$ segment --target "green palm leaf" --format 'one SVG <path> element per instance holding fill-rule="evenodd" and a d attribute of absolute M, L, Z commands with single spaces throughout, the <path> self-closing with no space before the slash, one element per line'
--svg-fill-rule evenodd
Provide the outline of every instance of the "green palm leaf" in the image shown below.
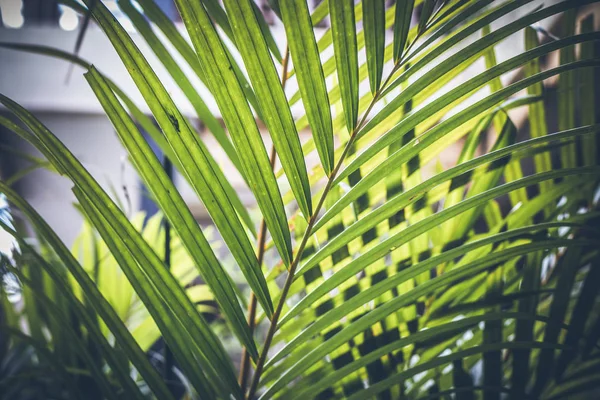
<path fill-rule="evenodd" d="M 238 22 L 233 27 L 237 45 L 241 52 L 255 90 L 265 122 L 274 142 L 282 164 L 302 212 L 307 219 L 312 213 L 312 209 L 310 187 L 298 134 L 297 134 L 292 115 L 279 79 L 272 62 L 256 18 L 252 12 L 252 1 L 227 1 L 225 5 L 232 19 Z"/>
<path fill-rule="evenodd" d="M 105 109 L 125 147 L 129 152 L 140 174 L 147 183 L 155 198 L 176 231 L 201 272 L 201 275 L 212 289 L 217 299 L 227 315 L 236 316 L 239 308 L 235 302 L 236 297 L 232 282 L 223 269 L 190 211 L 163 169 L 158 159 L 153 154 L 151 149 L 122 107 L 108 85 L 93 67 L 86 76 L 92 88 Z M 260 301 L 265 304 L 270 305 L 270 298 L 266 282 L 257 263 L 240 263 L 241 268 Z M 253 356 L 258 355 L 252 338 L 248 333 L 246 325 L 243 319 L 239 320 L 231 320 L 233 329 L 249 349 Z"/>
<path fill-rule="evenodd" d="M 132 284 L 138 284 L 136 291 L 150 310 L 155 310 L 154 318 L 163 318 L 162 332 L 181 329 L 191 338 L 190 330 L 202 340 L 194 340 L 194 347 L 207 372 L 213 374 L 212 385 L 220 386 L 220 390 L 232 391 L 237 384 L 229 363 L 219 342 L 171 274 L 166 271 L 161 261 L 108 196 L 68 150 L 32 115 L 4 96 L 0 96 L 2 103 L 17 115 L 30 128 L 41 144 L 39 149 L 53 162 L 58 171 L 68 176 L 77 185 L 75 189 L 81 200 L 86 202 L 88 215 L 107 228 L 103 237 L 112 247 L 113 256 L 118 257 L 122 267 L 128 266 L 129 280 Z M 189 354 L 184 348 L 184 342 L 190 344 L 189 339 L 184 341 L 182 333 L 176 332 L 174 337 L 181 354 Z M 201 387 L 206 389 L 206 377 L 199 377 L 197 382 L 202 382 Z M 170 302 L 165 302 L 164 297 L 167 293 L 171 294 Z M 97 212 L 105 213 L 102 220 Z M 223 383 L 222 379 L 230 380 L 228 384 Z M 131 241 L 123 241 L 128 235 Z M 144 266 L 145 270 L 139 270 L 140 266 Z M 181 325 L 184 321 L 188 321 L 187 325 Z M 161 301 L 163 306 L 157 308 Z M 115 240 L 117 236 L 122 242 Z M 165 304 L 169 311 L 164 310 Z M 108 224 L 108 218 L 112 223 Z M 118 233 L 112 233 L 116 229 Z"/>
<path fill-rule="evenodd" d="M 90 19 L 94 19 L 112 44 L 151 112 L 148 116 L 116 84 L 79 56 L 35 43 L 0 43 L 1 48 L 51 56 L 79 65 L 160 212 L 149 218 L 142 212 L 128 218 L 64 144 L 28 111 L 3 95 L 0 100 L 10 113 L 0 117 L 0 125 L 31 143 L 43 156 L 24 157 L 31 164 L 0 185 L 11 206 L 0 210 L 0 225 L 16 240 L 22 251 L 0 256 L 0 274 L 23 287 L 23 308 L 15 307 L 5 289 L 0 287 L 0 329 L 11 336 L 0 341 L 0 387 L 10 387 L 10 395 L 25 393 L 24 384 L 10 385 L 23 372 L 67 398 L 87 396 L 86 379 L 101 398 L 174 398 L 173 385 L 182 383 L 186 398 L 273 398 L 540 399 L 583 398 L 598 391 L 600 323 L 598 273 L 598 134 L 595 72 L 600 64 L 595 49 L 600 37 L 594 26 L 594 0 L 562 0 L 545 6 L 531 0 L 453 0 L 343 1 L 269 0 L 277 22 L 261 12 L 265 6 L 250 0 L 176 0 L 183 25 L 176 23 L 153 0 L 118 1 L 119 12 L 104 2 L 62 0 L 85 18 L 75 51 L 79 49 Z M 38 214 L 9 184 L 35 178 L 30 172 L 44 167 L 71 180 L 84 227 L 70 252 Z M 124 13 L 216 140 L 216 148 L 206 147 L 142 52 L 120 24 Z M 141 132 L 143 128 L 190 184 L 215 224 L 201 227 Z M 24 229 L 13 229 L 2 217 L 15 208 L 33 226 L 38 242 L 30 241 Z M 162 365 L 157 338 L 164 339 L 164 378 L 147 359 Z M 239 171 L 247 186 L 235 191 L 228 173 Z M 16 355 L 27 361 L 3 375 Z M 270 159 L 267 154 L 263 133 L 273 140 Z M 257 200 L 254 208 L 241 204 L 249 196 Z M 260 218 L 257 246 L 251 237 Z M 235 357 L 243 353 L 237 378 Z M 218 153 L 228 162 L 221 170 Z M 212 100 L 220 116 L 210 113 Z"/>
<path fill-rule="evenodd" d="M 171 397 L 156 372 L 147 360 L 143 352 L 117 316 L 113 309 L 99 291 L 85 271 L 54 232 L 31 206 L 12 190 L 0 182 L 0 190 L 5 194 L 12 204 L 16 205 L 28 218 L 38 232 L 44 237 L 64 263 L 66 267 L 75 278 L 88 298 L 89 302 L 107 325 L 128 357 L 144 377 L 154 392 L 158 397 L 167 399 Z M 53 273 L 51 266 L 47 273 Z M 65 281 L 62 288 L 67 290 Z M 59 280 L 61 275 L 54 274 Z"/>
<path fill-rule="evenodd" d="M 247 271 L 260 269 L 257 262 L 256 257 L 238 219 L 224 187 L 224 177 L 197 136 L 191 129 L 189 124 L 179 112 L 165 90 L 132 42 L 126 43 L 121 42 L 122 46 L 116 47 L 121 51 L 120 55 L 125 62 L 145 70 L 145 74 L 133 74 L 134 79 L 149 102 L 151 101 L 153 112 L 173 150 L 177 153 L 184 171 L 190 178 L 197 194 L 202 198 L 216 224 L 223 233 L 239 264 Z M 103 24 L 109 37 L 116 41 L 120 40 L 115 32 L 124 32 L 119 25 L 110 21 L 107 9 L 99 6 L 92 12 Z M 243 321 L 240 308 L 232 306 L 228 309 L 232 321 Z M 259 298 L 264 301 L 263 305 L 268 312 L 271 308 L 264 292 Z M 244 342 L 252 343 L 246 333 Z M 162 103 L 158 103 L 156 99 L 161 99 Z M 243 326 L 236 322 L 237 327 Z M 243 331 L 238 330 L 238 335 Z M 217 284 L 217 280 L 212 283 Z"/>
<path fill-rule="evenodd" d="M 365 46 L 367 53 L 368 70 L 369 74 L 369 80 L 371 91 L 374 95 L 379 90 L 382 78 L 384 61 L 385 37 L 385 4 L 384 0 L 377 0 L 373 1 L 368 1 L 363 4 L 363 18 L 365 42 Z"/>
<path fill-rule="evenodd" d="M 292 254 L 290 234 L 287 228 L 287 219 L 277 184 L 274 176 L 270 168 L 270 162 L 255 121 L 235 74 L 230 70 L 230 63 L 224 51 L 223 46 L 205 10 L 201 5 L 184 1 L 178 1 L 178 5 L 197 52 L 201 64 L 212 92 L 223 115 L 224 120 L 232 137 L 251 188 L 255 196 L 281 256 L 286 264 L 290 263 Z"/>
<path fill-rule="evenodd" d="M 353 2 L 342 0 L 330 0 L 329 2 L 334 50 L 336 61 L 339 82 L 346 122 L 347 132 L 352 132 L 355 128 L 358 121 L 358 61 L 354 7 Z"/>
<path fill-rule="evenodd" d="M 395 12 L 394 35 L 394 49 L 393 54 L 394 62 L 398 63 L 402 56 L 406 46 L 408 38 L 408 34 L 412 17 L 414 4 L 414 0 L 401 0 L 397 2 Z"/>
<path fill-rule="evenodd" d="M 323 72 L 307 6 L 304 1 L 299 2 L 288 0 L 281 0 L 280 4 L 282 17 L 288 38 L 290 51 L 298 76 L 298 82 L 308 120 L 310 124 L 315 142 L 323 168 L 326 174 L 330 174 L 333 168 L 333 136 L 330 107 Z"/>

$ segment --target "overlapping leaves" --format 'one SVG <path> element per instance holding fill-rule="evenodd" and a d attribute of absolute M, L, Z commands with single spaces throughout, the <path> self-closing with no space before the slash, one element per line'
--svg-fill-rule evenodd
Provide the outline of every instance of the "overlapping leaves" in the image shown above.
<path fill-rule="evenodd" d="M 577 348 L 581 341 L 590 350 L 600 336 L 600 315 L 590 306 L 598 301 L 597 191 L 600 173 L 592 147 L 600 131 L 595 115 L 594 73 L 600 65 L 594 46 L 600 38 L 589 16 L 575 36 L 575 9 L 594 1 L 565 1 L 532 10 L 530 1 L 398 1 L 387 10 L 383 1 L 353 2 L 328 0 L 311 14 L 307 2 L 286 0 L 272 2 L 287 37 L 293 72 L 283 70 L 284 80 L 294 76 L 299 90 L 287 97 L 276 68 L 291 61 L 282 57 L 254 2 L 226 0 L 223 8 L 215 1 L 176 1 L 192 46 L 151 0 L 139 2 L 151 26 L 136 6 L 121 0 L 122 8 L 176 81 L 247 183 L 256 200 L 280 260 L 265 277 L 248 235 L 254 224 L 201 139 L 177 107 L 148 62 L 102 2 L 88 1 L 86 5 L 117 51 L 161 129 L 157 129 L 114 84 L 79 58 L 69 57 L 90 71 L 85 75 L 140 174 L 212 292 L 231 329 L 258 364 L 251 392 L 259 388 L 262 398 L 348 397 L 357 399 L 380 394 L 413 398 L 481 390 L 485 399 L 498 398 L 503 391 L 516 398 L 559 398 L 585 389 L 597 374 L 596 359 Z M 79 203 L 148 310 L 195 390 L 208 398 L 244 397 L 229 359 L 217 337 L 160 258 L 107 195 L 62 143 L 27 111 L 3 96 L 2 103 L 27 126 L 27 131 L 3 118 L 0 122 L 36 146 L 58 172 L 72 180 Z M 188 208 L 133 121 L 147 129 L 194 188 L 257 299 L 271 328 L 263 349 L 257 349 L 237 297 L 237 291 Z M 91 289 L 90 301 L 157 397 L 168 398 L 154 373 L 99 293 Z M 231 140 L 157 36 L 153 29 L 158 27 L 214 96 Z M 81 287 L 91 284 L 51 231 L 26 203 L 3 184 L 2 188 L 44 234 Z M 291 192 L 282 194 L 256 121 L 261 118 L 272 138 Z M 543 114 L 548 95 L 543 82 L 559 76 L 559 129 L 549 131 Z M 565 12 L 563 35 L 541 44 L 532 24 Z M 526 51 L 497 63 L 494 45 L 524 29 Z M 450 147 L 460 154 L 455 165 L 428 175 L 424 166 Z M 528 107 L 531 139 L 518 140 L 519 129 L 508 110 Z M 487 69 L 457 85 L 450 81 L 481 58 Z M 484 386 L 475 388 L 470 372 L 481 359 Z M 542 70 L 540 58 L 560 51 L 560 64 Z M 52 49 L 3 44 L 10 47 L 70 58 Z M 319 38 L 314 26 L 330 12 L 331 27 Z M 114 373 L 122 372 L 108 343 L 101 342 Z M 524 74 L 505 86 L 499 78 L 524 66 Z M 108 397 L 114 397 L 102 371 L 94 370 Z M 319 161 L 312 171 L 307 170 L 307 156 L 316 149 Z M 305 112 L 294 119 L 290 105 L 301 99 Z M 122 389 L 139 395 L 125 376 L 119 376 Z M 298 133 L 308 126 L 312 137 L 302 146 Z M 590 359 L 590 370 L 579 371 L 573 362 Z M 498 26 L 499 21 L 517 10 L 523 16 Z M 491 89 L 474 102 L 469 98 L 486 88 Z M 484 137 L 492 139 L 490 150 L 481 146 Z M 578 75 L 582 78 L 580 93 L 573 88 Z M 551 164 L 550 154 L 561 154 L 558 163 Z M 509 363 L 502 358 L 502 349 L 513 357 Z M 283 290 L 277 278 L 286 274 Z M 531 383 L 518 378 L 531 373 Z"/>

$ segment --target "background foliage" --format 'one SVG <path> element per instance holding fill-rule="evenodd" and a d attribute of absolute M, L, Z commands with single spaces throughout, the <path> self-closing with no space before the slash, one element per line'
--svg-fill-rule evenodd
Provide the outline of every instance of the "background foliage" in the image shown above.
<path fill-rule="evenodd" d="M 508 23 L 495 23 L 531 1 L 399 0 L 390 6 L 383 0 L 326 0 L 310 14 L 305 0 L 271 1 L 284 26 L 289 48 L 279 50 L 263 17 L 252 0 L 176 0 L 189 41 L 151 0 L 119 1 L 119 5 L 177 83 L 254 194 L 262 220 L 253 219 L 211 153 L 123 27 L 100 0 L 64 1 L 103 29 L 153 114 L 145 115 L 116 84 L 79 56 L 32 44 L 0 43 L 4 47 L 61 58 L 86 68 L 86 78 L 161 212 L 144 223 L 145 215 L 128 216 L 61 141 L 30 112 L 1 94 L 0 101 L 14 118 L 0 117 L 1 124 L 36 147 L 45 159 L 32 159 L 34 167 L 47 167 L 69 179 L 86 222 L 75 244 L 69 249 L 10 184 L 21 175 L 0 183 L 0 190 L 22 218 L 13 223 L 5 211 L 0 225 L 16 239 L 13 254 L 2 255 L 0 385 L 4 398 L 329 398 L 526 399 L 591 398 L 598 394 L 600 317 L 597 306 L 599 286 L 597 71 L 599 63 L 593 15 L 577 21 L 577 11 L 595 2 L 570 0 L 539 7 Z M 171 164 L 185 177 L 210 214 L 215 228 L 201 228 L 170 178 Z M 166 48 L 174 48 L 212 94 L 224 122 L 224 128 L 176 61 Z M 524 30 L 524 52 L 498 63 L 494 45 Z M 483 58 L 487 69 L 457 86 L 452 79 Z M 528 112 L 529 136 L 521 136 L 510 112 L 521 108 Z M 552 34 L 537 27 L 538 21 L 561 14 L 560 32 Z M 558 127 L 547 125 L 546 105 L 552 100 L 558 101 Z M 446 168 L 437 160 L 450 149 L 460 149 L 457 162 Z M 140 128 L 147 132 L 169 159 L 157 159 Z M 261 120 L 273 140 L 274 149 L 266 149 L 256 120 Z M 313 27 L 327 17 L 332 27 L 317 39 Z M 558 52 L 558 64 L 542 69 L 540 60 Z M 305 114 L 295 119 L 290 107 L 301 100 Z M 302 144 L 298 132 L 310 128 L 311 138 Z M 20 223 L 25 221 L 34 229 L 34 242 Z M 289 79 L 298 84 L 297 92 L 284 91 Z M 558 77 L 556 91 L 544 86 Z M 499 79 L 520 70 L 510 82 Z"/>

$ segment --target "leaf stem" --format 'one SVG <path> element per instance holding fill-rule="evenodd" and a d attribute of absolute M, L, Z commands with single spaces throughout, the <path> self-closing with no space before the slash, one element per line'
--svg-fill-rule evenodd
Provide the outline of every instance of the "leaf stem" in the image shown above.
<path fill-rule="evenodd" d="M 273 314 L 263 348 L 256 366 L 255 372 L 247 398 L 249 400 L 255 395 L 271 344 L 278 327 L 278 321 L 282 311 L 288 293 L 293 281 L 295 273 L 300 261 L 302 254 L 310 236 L 312 235 L 312 230 L 317 220 L 320 211 L 346 156 L 354 143 L 358 133 L 365 123 L 368 116 L 372 109 L 379 99 L 384 89 L 389 82 L 393 74 L 393 71 L 381 86 L 374 96 L 359 122 L 353 130 L 337 163 L 329 176 L 325 187 L 317 205 L 314 210 L 312 215 L 309 220 L 307 228 L 299 246 L 296 255 L 291 263 L 287 277 L 281 292 L 280 298 Z"/>
<path fill-rule="evenodd" d="M 240 372 L 238 378 L 242 391 L 245 392 L 247 384 L 250 367 L 250 361 L 249 354 L 245 346 L 244 348 L 243 346 Z M 260 224 L 258 236 L 258 251 L 257 256 L 258 264 L 262 266 L 265 251 L 266 237 L 266 224 L 263 217 Z M 257 299 L 253 291 L 251 293 L 248 308 L 248 323 L 251 334 L 253 333 L 256 325 L 256 319 Z M 274 168 L 276 157 L 275 147 L 272 144 L 271 148 L 270 159 L 271 167 Z"/>
<path fill-rule="evenodd" d="M 250 369 L 250 361 L 249 354 L 245 346 L 242 351 L 241 367 L 238 379 L 243 393 L 245 392 L 248 381 L 248 377 Z M 257 256 L 258 264 L 262 266 L 264 257 L 267 232 L 266 222 L 263 217 L 260 224 L 258 236 L 258 249 Z M 248 308 L 248 323 L 251 334 L 253 333 L 256 325 L 256 319 L 257 299 L 253 291 L 251 293 Z M 285 88 L 288 77 L 289 53 L 289 48 L 287 45 L 282 62 L 282 66 L 281 83 L 284 90 Z M 274 170 L 276 159 L 276 150 L 273 143 L 270 150 L 270 161 L 271 169 Z"/>
<path fill-rule="evenodd" d="M 164 364 L 164 377 L 166 385 L 172 394 L 175 395 L 177 388 L 176 389 L 177 384 L 175 375 L 173 370 L 174 366 L 174 357 L 172 352 L 165 341 L 163 350 Z M 164 227 L 164 262 L 167 269 L 171 270 L 171 225 L 166 217 L 164 219 L 163 223 Z M 163 167 L 170 181 L 173 181 L 173 166 L 168 157 L 164 154 L 163 161 Z"/>

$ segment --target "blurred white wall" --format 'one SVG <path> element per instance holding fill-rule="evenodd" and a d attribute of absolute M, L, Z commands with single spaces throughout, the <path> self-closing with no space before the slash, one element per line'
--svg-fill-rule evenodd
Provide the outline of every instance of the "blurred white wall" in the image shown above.
<path fill-rule="evenodd" d="M 110 194 L 114 192 L 123 204 L 127 203 L 122 186 L 127 185 L 131 204 L 136 208 L 139 208 L 140 194 L 137 174 L 125 159 L 125 153 L 116 135 L 112 134 L 112 127 L 106 117 L 100 114 L 53 112 L 36 112 L 37 116 L 52 132 L 56 132 L 64 143 Z M 71 191 L 72 185 L 69 180 L 45 169 L 37 169 L 17 184 L 16 188 L 46 220 L 67 243 L 71 243 L 80 227 L 81 217 L 73 204 L 76 200 Z M 17 149 L 39 155 L 29 144 L 24 143 L 12 135 L 6 137 L 7 143 Z M 27 162 L 13 160 L 19 163 L 12 169 L 26 168 Z"/>

